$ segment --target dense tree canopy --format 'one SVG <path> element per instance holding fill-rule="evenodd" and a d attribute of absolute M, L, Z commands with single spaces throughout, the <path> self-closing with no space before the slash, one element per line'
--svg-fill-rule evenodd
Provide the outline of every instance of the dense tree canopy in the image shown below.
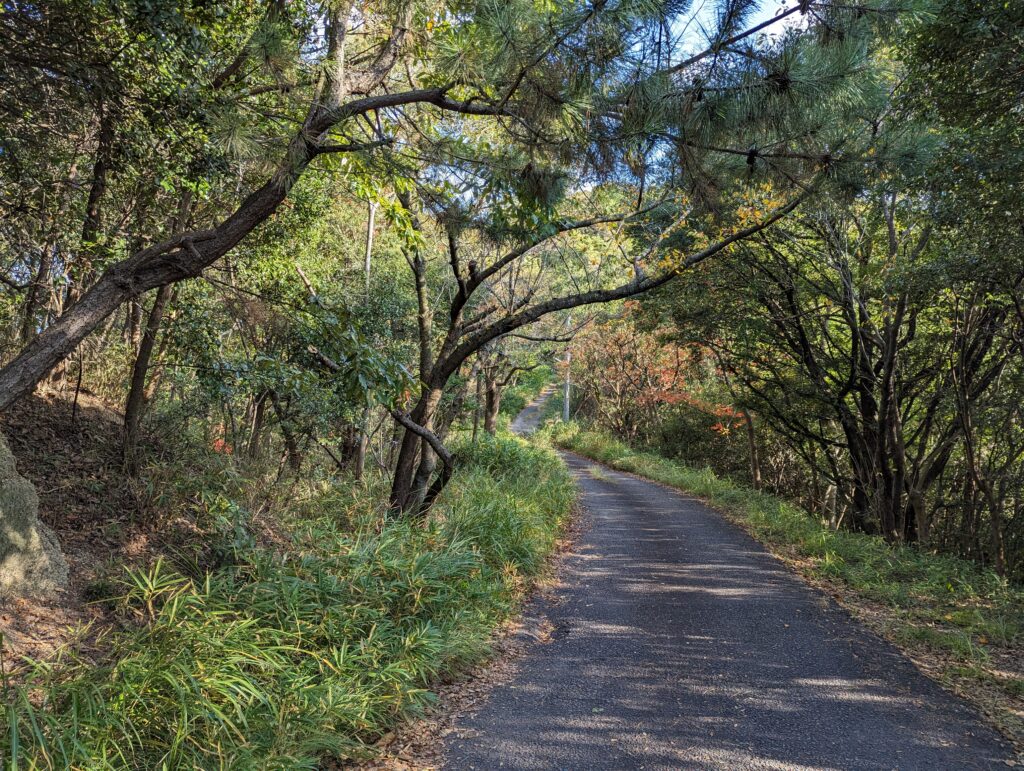
<path fill-rule="evenodd" d="M 58 719 L 43 730 L 0 730 L 0 750 L 25 739 L 52 766 L 94 767 L 255 767 L 268 756 L 287 768 L 320 761 L 342 735 L 373 743 L 401 710 L 425 703 L 423 684 L 471 661 L 551 550 L 570 504 L 571 481 L 553 456 L 491 439 L 539 389 L 563 379 L 571 417 L 628 443 L 786 499 L 830 536 L 864 537 L 884 551 L 966 558 L 1004 588 L 1024 577 L 1024 111 L 1024 4 L 999 0 L 309 0 L 11 0 L 0 3 L 0 427 L 24 448 L 58 403 L 67 415 L 39 466 L 85 472 L 50 487 L 91 491 L 96 538 L 127 528 L 153 548 L 124 579 L 95 570 L 79 600 L 108 599 L 104 612 L 138 632 L 117 655 L 147 671 L 199 647 L 191 682 L 225 659 L 216 645 L 250 624 L 264 635 L 247 650 L 274 679 L 266 697 L 211 696 L 187 742 L 121 709 L 147 711 L 137 692 L 161 694 L 175 676 L 142 687 L 116 671 L 95 688 L 78 674 L 54 676 L 17 710 L 90 702 L 94 722 Z M 265 729 L 259 740 L 211 751 L 233 711 Z M 75 501 L 49 517 L 63 539 L 81 528 Z M 295 697 L 303 748 L 273 706 Z M 89 439 L 108 433 L 114 415 L 112 453 L 92 452 Z M 0 559 L 13 546 L 0 499 Z M 88 766 L 90 753 L 117 755 L 125 762 Z M 352 698 L 335 712 L 320 708 L 341 693 Z M 128 558 L 84 550 L 97 563 Z M 129 599 L 108 600 L 126 580 Z M 350 662 L 348 642 L 370 661 Z M 107 416 L 91 430 L 88 409 Z"/>
<path fill-rule="evenodd" d="M 877 76 L 890 85 L 885 110 L 878 114 L 858 163 L 842 166 L 831 185 L 776 227 L 753 236 L 701 270 L 643 300 L 640 316 L 649 336 L 684 346 L 692 363 L 690 381 L 678 391 L 728 406 L 757 423 L 760 447 L 736 440 L 731 451 L 749 455 L 754 465 L 730 463 L 707 434 L 707 451 L 678 448 L 661 418 L 647 421 L 646 439 L 697 462 L 760 479 L 760 464 L 771 463 L 773 487 L 795 496 L 834 525 L 881 533 L 894 541 L 921 542 L 988 561 L 1000 571 L 1021 570 L 1019 410 L 1022 256 L 1019 237 L 1021 122 L 1019 111 L 1020 73 L 1011 64 L 1021 46 L 1019 11 L 1008 4 L 941 4 L 899 25 L 888 46 L 873 54 Z M 674 406 L 676 431 L 690 432 L 701 420 Z"/>
<path fill-rule="evenodd" d="M 991 489 L 1018 454 L 979 446 L 991 421 L 1017 421 L 997 387 L 1014 378 L 1020 281 L 1016 228 L 1020 172 L 1018 10 L 984 3 L 928 8 L 801 3 L 775 9 L 735 0 L 707 9 L 688 3 L 623 1 L 588 4 L 222 4 L 12 3 L 5 7 L 2 175 L 8 364 L 0 371 L 5 406 L 46 378 L 66 384 L 85 374 L 125 400 L 125 453 L 130 463 L 148 406 L 179 401 L 209 418 L 226 444 L 258 455 L 271 417 L 294 470 L 301 467 L 304 444 L 327 448 L 337 463 L 363 468 L 372 426 L 378 463 L 394 467 L 392 504 L 408 512 L 422 507 L 445 435 L 481 379 L 491 428 L 500 384 L 520 369 L 497 363 L 511 340 L 550 348 L 590 322 L 561 318 L 568 311 L 657 292 L 646 314 L 666 313 L 680 337 L 717 360 L 727 390 L 829 484 L 833 520 L 907 539 L 929 538 L 948 483 L 977 488 L 997 522 L 1006 516 Z M 396 450 L 375 412 L 389 410 L 402 437 Z M 990 546 L 1001 563 L 1006 546 L 998 523 Z M 629 435 L 652 423 L 649 415 L 619 427 Z M 962 455 L 969 481 L 953 482 Z"/>
<path fill-rule="evenodd" d="M 893 15 L 820 2 L 761 12 L 755 2 L 727 2 L 712 11 L 685 3 L 399 5 L 188 4 L 126 5 L 67 2 L 43 7 L 13 2 L 4 14 L 5 111 L 10 114 L 3 155 L 10 360 L 0 373 L 6 406 L 47 376 L 67 382 L 70 354 L 79 373 L 95 361 L 116 391 L 112 353 L 126 357 L 126 452 L 132 452 L 145 406 L 168 394 L 205 393 L 235 427 L 234 405 L 241 399 L 254 450 L 270 405 L 297 466 L 299 435 L 360 433 L 374 403 L 403 413 L 423 431 L 407 430 L 397 458 L 392 503 L 405 510 L 418 508 L 435 467 L 429 436 L 450 384 L 495 342 L 555 313 L 639 295 L 781 219 L 817 191 L 844 179 L 888 107 L 886 74 L 870 58 Z M 302 405 L 337 404 L 333 417 L 307 414 Z"/>

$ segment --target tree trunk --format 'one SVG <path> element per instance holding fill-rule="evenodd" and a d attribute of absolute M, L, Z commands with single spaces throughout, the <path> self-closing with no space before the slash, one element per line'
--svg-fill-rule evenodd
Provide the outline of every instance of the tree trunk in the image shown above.
<path fill-rule="evenodd" d="M 365 292 L 368 299 L 370 293 L 371 271 L 371 261 L 374 238 L 375 217 L 377 206 L 376 202 L 370 202 L 368 205 L 368 216 L 365 240 L 364 263 Z"/>
<path fill-rule="evenodd" d="M 65 195 L 50 229 L 50 236 L 46 238 L 40 254 L 40 262 L 33 282 L 29 285 L 23 308 L 23 321 L 21 331 L 21 340 L 23 344 L 28 342 L 37 332 L 36 314 L 43 304 L 43 296 L 52 289 L 50 282 L 50 275 L 59 247 L 58 231 L 64 224 L 63 219 L 73 199 L 72 191 L 77 183 L 78 173 L 78 161 L 73 161 L 68 173 L 69 193 Z"/>
<path fill-rule="evenodd" d="M 167 284 L 158 289 L 139 347 L 139 351 L 134 364 L 129 393 L 126 403 L 124 425 L 123 454 L 130 468 L 134 471 L 134 451 L 145 401 L 145 392 L 146 378 L 164 310 L 171 295 L 172 287 Z"/>
<path fill-rule="evenodd" d="M 361 429 L 359 435 L 359 440 L 356 452 L 354 467 L 354 478 L 358 481 L 362 481 L 365 471 L 365 465 L 370 437 L 369 432 L 370 410 L 367 406 L 363 412 Z"/>
<path fill-rule="evenodd" d="M 562 419 L 564 423 L 568 423 L 570 419 L 571 383 L 571 360 L 572 362 L 571 350 L 567 349 L 565 361 L 565 375 L 563 392 Z"/>
<path fill-rule="evenodd" d="M 405 430 L 403 435 L 393 479 L 390 501 L 391 507 L 404 513 L 417 509 L 425 490 L 418 490 L 416 484 L 418 475 L 416 460 L 420 450 L 421 438 L 411 431 Z M 442 395 L 442 388 L 430 387 L 424 393 L 409 416 L 412 421 L 428 430 L 432 430 L 434 415 Z M 432 451 L 428 446 L 424 455 L 420 460 L 420 467 L 430 466 Z"/>
<path fill-rule="evenodd" d="M 73 306 L 83 294 L 84 288 L 91 280 L 94 270 L 94 262 L 98 253 L 97 244 L 102 228 L 102 201 L 107 188 L 107 179 L 114 136 L 113 126 L 114 118 L 101 102 L 99 107 L 100 119 L 97 141 L 97 147 L 81 235 L 81 244 L 76 263 L 71 267 L 65 307 Z"/>
<path fill-rule="evenodd" d="M 472 430 L 472 443 L 476 445 L 478 433 L 481 413 L 483 403 L 483 378 L 482 373 L 478 370 L 476 374 L 475 385 L 475 399 Z"/>
<path fill-rule="evenodd" d="M 498 414 L 499 416 L 502 394 L 502 390 L 499 384 L 495 383 L 488 383 L 486 390 L 484 422 L 485 431 L 493 437 L 496 432 Z"/>
<path fill-rule="evenodd" d="M 270 391 L 271 401 L 278 419 L 285 445 L 288 465 L 296 474 L 300 471 L 303 459 L 297 440 L 290 426 L 286 410 L 276 392 Z"/>
<path fill-rule="evenodd" d="M 371 277 L 371 262 L 375 231 L 375 217 L 378 203 L 370 201 L 368 205 L 368 212 L 365 239 L 364 263 L 365 292 L 367 301 L 369 302 Z M 369 441 L 369 425 L 370 411 L 368 406 L 363 412 L 361 429 L 359 435 L 355 458 L 354 475 L 356 480 L 362 480 L 364 474 L 366 457 Z"/>
<path fill-rule="evenodd" d="M 23 308 L 23 318 L 20 336 L 22 343 L 28 343 L 36 333 L 37 325 L 36 314 L 41 304 L 40 299 L 43 287 L 48 285 L 56 245 L 47 243 L 43 246 L 40 258 L 40 262 L 34 280 L 29 284 Z"/>
<path fill-rule="evenodd" d="M 762 477 L 759 453 L 752 417 L 745 409 L 742 414 L 746 428 L 750 462 L 751 481 L 755 490 L 760 490 L 762 485 Z"/>
<path fill-rule="evenodd" d="M 132 350 L 138 351 L 141 341 L 140 331 L 142 326 L 143 305 L 139 297 L 135 297 L 130 300 L 127 306 L 125 337 L 125 341 Z"/>
<path fill-rule="evenodd" d="M 269 398 L 269 392 L 265 391 L 256 396 L 253 406 L 250 434 L 247 444 L 246 452 L 249 458 L 255 459 L 260 456 L 262 433 L 266 415 L 266 405 Z"/>
<path fill-rule="evenodd" d="M 340 459 L 343 465 L 347 468 L 351 468 L 354 464 L 360 442 L 360 431 L 358 426 L 354 424 L 348 423 L 343 426 L 341 431 L 340 452 Z"/>

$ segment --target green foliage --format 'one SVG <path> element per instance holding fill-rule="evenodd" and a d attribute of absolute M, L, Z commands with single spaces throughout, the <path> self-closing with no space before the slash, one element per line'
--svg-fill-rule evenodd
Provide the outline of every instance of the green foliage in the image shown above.
<path fill-rule="evenodd" d="M 520 374 L 515 385 L 507 389 L 502 397 L 501 413 L 512 419 L 535 398 L 545 386 L 551 382 L 553 377 L 553 368 L 549 365 L 542 365 L 534 369 Z"/>
<path fill-rule="evenodd" d="M 483 440 L 467 457 L 428 527 L 382 520 L 379 488 L 328 490 L 279 514 L 288 543 L 269 547 L 254 535 L 244 496 L 279 448 L 298 484 L 329 474 L 307 458 L 320 450 L 341 470 L 388 465 L 396 439 L 386 408 L 415 404 L 418 375 L 438 396 L 437 434 L 465 426 L 472 372 L 487 374 L 489 404 L 520 367 L 550 359 L 552 351 L 513 342 L 517 321 L 550 315 L 551 327 L 528 342 L 562 337 L 574 302 L 631 293 L 679 270 L 686 258 L 812 188 L 829 196 L 663 288 L 651 315 L 717 350 L 702 360 L 715 402 L 749 410 L 802 468 L 791 489 L 825 478 L 842 505 L 859 501 L 865 530 L 918 498 L 939 513 L 930 538 L 983 559 L 1024 554 L 1022 479 L 1019 239 L 1009 223 L 1020 209 L 1019 9 L 1000 0 L 877 0 L 868 6 L 823 0 L 763 34 L 744 35 L 771 4 L 747 0 L 415 3 L 408 23 L 393 3 L 361 3 L 339 21 L 337 3 L 57 0 L 3 5 L 1 38 L 0 251 L 6 276 L 0 306 L 0 351 L 8 362 L 110 267 L 175 233 L 217 227 L 242 238 L 198 279 L 174 286 L 148 369 L 149 426 L 178 442 L 197 437 L 218 451 L 199 492 L 211 548 L 129 573 L 117 605 L 130 623 L 99 667 L 76 657 L 37 666 L 7 732 L 8 751 L 44 767 L 302 767 L 326 753 L 355 754 L 399 716 L 428 702 L 428 682 L 477 658 L 494 623 L 510 611 L 523 581 L 538 572 L 569 501 L 568 479 L 552 458 L 511 442 Z M 765 538 L 797 543 L 822 571 L 901 609 L 963 563 L 913 563 L 922 553 L 823 528 L 791 505 L 742 492 L 708 472 L 663 472 L 741 512 Z M 740 475 L 744 438 L 730 425 L 711 443 L 699 439 L 715 426 L 699 407 L 671 402 L 671 383 L 646 378 L 649 392 L 621 414 L 617 430 Z M 95 331 L 78 349 L 77 373 L 94 393 L 121 402 L 151 300 L 143 296 Z M 956 356 L 987 366 L 959 377 L 981 385 L 967 413 L 982 461 L 968 474 L 950 371 Z M 971 635 L 1013 640 L 1016 620 L 971 610 L 945 642 L 966 655 Z M 502 413 L 514 416 L 553 375 L 547 366 L 522 374 L 503 396 Z M 186 497 L 171 467 L 147 482 L 157 510 Z M 350 81 L 333 123 L 321 115 L 333 69 L 342 58 Z M 860 453 L 887 462 L 881 470 L 844 456 L 858 432 L 893 444 Z M 617 316 L 608 322 L 623 338 L 606 363 L 627 359 L 640 337 Z M 585 405 L 612 368 L 601 364 L 573 396 Z M 270 179 L 287 185 L 285 202 L 251 204 Z M 978 478 L 999 489 L 1002 507 L 980 502 Z M 861 494 L 879 471 L 895 481 L 880 495 Z M 415 83 L 407 103 L 365 108 L 376 97 L 395 99 Z M 886 425 L 871 426 L 877 401 L 890 406 Z M 443 84 L 447 103 L 415 96 Z M 391 29 L 407 32 L 389 61 Z M 1003 608 L 995 583 L 981 595 Z M 809 352 L 785 349 L 805 333 Z M 917 233 L 933 233 L 925 251 L 916 250 Z M 983 570 L 964 585 L 989 586 Z M 342 22 L 353 34 L 328 40 Z"/>
<path fill-rule="evenodd" d="M 280 512 L 291 542 L 284 551 L 257 545 L 244 511 L 225 499 L 209 507 L 209 527 L 221 551 L 230 556 L 221 567 L 202 570 L 187 559 L 126 572 L 116 601 L 130 628 L 114 636 L 107 657 L 99 664 L 71 653 L 62 661 L 35 664 L 8 710 L 9 729 L 0 740 L 0 749 L 16 768 L 148 769 L 157 768 L 317 768 L 322 757 L 357 757 L 395 721 L 433 701 L 428 686 L 439 677 L 456 673 L 485 654 L 490 633 L 513 609 L 526 583 L 540 572 L 574 496 L 567 472 L 552 453 L 505 438 L 483 441 L 467 458 L 426 526 L 411 520 L 381 522 L 375 489 L 329 488 L 299 511 Z"/>

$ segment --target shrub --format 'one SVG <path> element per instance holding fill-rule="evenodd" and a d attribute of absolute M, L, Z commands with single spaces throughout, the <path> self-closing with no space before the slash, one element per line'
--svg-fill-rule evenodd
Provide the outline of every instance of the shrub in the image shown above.
<path fill-rule="evenodd" d="M 358 756 L 395 721 L 431 702 L 430 682 L 455 673 L 486 654 L 489 634 L 514 608 L 528 581 L 540 572 L 573 499 L 572 479 L 552 453 L 506 438 L 483 442 L 454 478 L 427 526 L 404 520 L 383 522 L 372 492 L 325 490 L 321 504 L 282 514 L 292 544 L 274 551 L 239 533 L 238 507 L 220 506 L 214 535 L 226 557 L 216 569 L 200 570 L 186 559 L 174 566 L 165 561 L 124 575 L 117 603 L 125 618 L 137 621 L 112 638 L 107 659 L 99 665 L 69 651 L 61 661 L 35 664 L 7 709 L 9 725 L 0 741 L 14 768 L 148 769 L 153 768 L 316 768 L 324 756 Z"/>

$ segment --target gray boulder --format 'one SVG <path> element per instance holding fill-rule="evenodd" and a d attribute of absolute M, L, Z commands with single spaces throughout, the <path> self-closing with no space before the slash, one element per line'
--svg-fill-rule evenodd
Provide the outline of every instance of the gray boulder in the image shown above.
<path fill-rule="evenodd" d="M 15 595 L 40 595 L 51 594 L 68 585 L 68 566 L 54 533 L 38 519 L 39 502 L 34 486 L 17 472 L 15 459 L 4 439 L 0 436 L 0 597 Z"/>

